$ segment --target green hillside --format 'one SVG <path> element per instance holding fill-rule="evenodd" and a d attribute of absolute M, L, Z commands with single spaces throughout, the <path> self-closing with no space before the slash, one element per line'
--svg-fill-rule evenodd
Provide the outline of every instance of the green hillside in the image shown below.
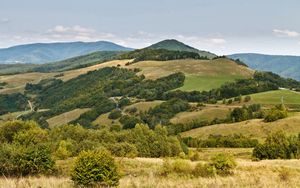
<path fill-rule="evenodd" d="M 70 70 L 90 66 L 96 64 L 97 64 L 114 59 L 121 54 L 125 53 L 126 52 L 116 51 L 100 51 L 84 55 L 75 57 L 68 59 L 56 62 L 48 63 L 40 65 L 34 64 L 6 64 L 0 65 L 0 75 L 11 74 L 23 73 L 28 72 L 58 72 Z"/>
<path fill-rule="evenodd" d="M 164 49 L 174 51 L 184 51 L 197 53 L 201 56 L 206 57 L 210 59 L 211 59 L 217 56 L 216 55 L 212 53 L 206 51 L 202 51 L 187 45 L 174 39 L 167 39 L 169 40 L 164 40 L 160 42 L 154 44 L 146 48 L 151 49 Z"/>
<path fill-rule="evenodd" d="M 296 104 L 300 105 L 300 93 L 298 92 L 293 91 L 289 90 L 274 90 L 276 91 L 271 91 L 254 94 L 251 95 L 252 101 L 253 103 L 266 104 L 280 104 L 282 101 L 283 99 L 284 104 L 292 104 L 290 105 Z"/>

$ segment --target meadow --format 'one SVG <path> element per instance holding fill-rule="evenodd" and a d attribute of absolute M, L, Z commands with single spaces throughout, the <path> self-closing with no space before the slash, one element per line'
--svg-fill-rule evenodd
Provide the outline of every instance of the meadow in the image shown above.
<path fill-rule="evenodd" d="M 274 122 L 268 123 L 265 122 L 261 119 L 256 119 L 240 122 L 228 124 L 218 124 L 199 128 L 184 132 L 181 135 L 184 137 L 192 137 L 197 138 L 195 137 L 206 138 L 212 134 L 230 135 L 237 134 L 242 134 L 249 137 L 257 139 L 261 141 L 264 140 L 269 133 L 274 132 L 281 130 L 285 131 L 288 134 L 293 135 L 297 135 L 300 131 L 300 113 L 294 113 L 289 117 Z"/>
<path fill-rule="evenodd" d="M 221 148 L 215 149 L 203 149 L 199 150 L 200 157 L 200 161 L 192 161 L 185 159 L 168 159 L 172 161 L 176 161 L 180 160 L 190 164 L 188 166 L 194 166 L 198 163 L 205 163 L 209 158 L 217 153 L 223 152 L 234 155 L 237 162 L 237 166 L 233 171 L 233 175 L 227 176 L 205 177 L 194 177 L 189 174 L 189 168 L 186 168 L 186 174 L 173 173 L 166 175 L 161 174 L 163 166 L 164 159 L 160 158 L 117 158 L 116 160 L 119 166 L 119 169 L 122 175 L 119 186 L 123 188 L 140 187 L 149 188 L 160 187 L 164 188 L 171 187 L 185 188 L 198 187 L 214 187 L 219 188 L 228 187 L 258 187 L 271 188 L 276 187 L 280 188 L 293 187 L 300 187 L 300 165 L 299 160 L 273 160 L 251 161 L 251 149 L 245 149 L 241 148 L 237 149 L 231 149 Z M 13 188 L 30 188 L 35 187 L 50 188 L 54 187 L 61 188 L 70 188 L 74 186 L 71 180 L 66 176 L 73 161 L 74 160 L 70 159 L 65 161 L 59 161 L 56 165 L 66 174 L 59 177 L 55 176 L 24 177 L 18 178 L 0 178 L 0 187 Z"/>

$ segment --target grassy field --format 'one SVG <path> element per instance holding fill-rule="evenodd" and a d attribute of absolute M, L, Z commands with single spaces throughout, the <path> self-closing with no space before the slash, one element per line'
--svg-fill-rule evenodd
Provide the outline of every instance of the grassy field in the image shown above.
<path fill-rule="evenodd" d="M 236 80 L 237 79 L 245 78 L 244 76 L 240 75 L 223 75 L 207 76 L 187 75 L 186 74 L 186 79 L 183 87 L 179 88 L 180 89 L 186 91 L 191 91 L 195 90 L 200 91 L 208 91 L 211 89 L 217 88 L 227 82 L 232 82 Z"/>
<path fill-rule="evenodd" d="M 127 67 L 132 68 L 138 68 L 142 70 L 140 74 L 144 74 L 148 79 L 156 79 L 177 72 L 182 72 L 187 76 L 184 86 L 180 89 L 187 90 L 209 90 L 213 88 L 216 88 L 225 83 L 234 81 L 235 79 L 252 77 L 254 71 L 244 66 L 239 66 L 232 61 L 227 59 L 205 60 L 194 60 L 190 59 L 188 60 L 159 61 L 144 61 L 133 64 Z"/>
<path fill-rule="evenodd" d="M 268 123 L 263 122 L 263 120 L 255 119 L 236 123 L 228 124 L 220 124 L 203 127 L 195 129 L 180 134 L 184 137 L 196 137 L 207 138 L 211 134 L 231 135 L 234 134 L 242 134 L 246 136 L 250 136 L 251 138 L 255 138 L 260 140 L 260 141 L 264 140 L 269 133 L 278 131 L 282 130 L 291 135 L 297 135 L 300 131 L 300 113 L 294 113 L 294 115 L 284 119 L 279 120 L 274 122 Z"/>
<path fill-rule="evenodd" d="M 128 106 L 123 109 L 126 111 L 128 109 L 136 107 L 139 112 L 143 111 L 142 112 L 148 111 L 149 109 L 154 107 L 162 103 L 164 101 L 160 101 L 156 100 L 158 101 L 151 101 L 139 102 Z"/>
<path fill-rule="evenodd" d="M 230 106 L 220 106 L 216 105 L 214 106 L 208 106 L 199 111 L 186 112 L 182 112 L 177 114 L 170 120 L 172 124 L 173 123 L 186 123 L 197 120 L 204 120 L 211 121 L 215 119 L 215 118 L 224 119 L 226 118 L 229 113 Z"/>
<path fill-rule="evenodd" d="M 251 149 L 245 149 L 241 148 L 237 149 L 227 149 L 221 148 L 215 149 L 203 149 L 199 152 L 201 156 L 205 156 L 204 161 L 198 161 L 201 163 L 207 162 L 210 157 L 221 152 L 235 155 L 237 166 L 233 171 L 233 175 L 227 176 L 218 176 L 210 178 L 198 177 L 194 177 L 187 174 L 180 174 L 174 173 L 167 175 L 161 175 L 163 159 L 155 158 L 136 158 L 132 159 L 124 158 L 116 160 L 119 165 L 119 169 L 122 175 L 119 186 L 117 187 L 133 188 L 131 187 L 164 188 L 172 187 L 181 188 L 191 188 L 204 187 L 206 188 L 241 187 L 282 188 L 290 187 L 295 188 L 300 186 L 300 164 L 299 160 L 265 160 L 256 162 L 249 160 L 251 153 Z M 50 188 L 54 187 L 63 188 L 70 188 L 74 186 L 68 176 L 54 177 L 39 176 L 39 177 L 6 178 L 4 177 L 0 178 L 0 187 L 11 188 L 31 188 L 35 187 Z M 63 167 L 66 173 L 72 164 L 72 160 L 68 160 L 67 162 L 61 161 L 57 164 L 59 165 L 68 164 Z M 194 166 L 199 162 L 192 162 L 188 160 L 184 160 L 192 166 Z"/>
<path fill-rule="evenodd" d="M 53 117 L 47 120 L 48 123 L 50 128 L 55 126 L 62 125 L 66 124 L 78 118 L 79 118 L 80 115 L 90 110 L 89 108 L 85 108 L 83 109 L 77 109 L 58 115 Z"/>
<path fill-rule="evenodd" d="M 283 98 L 284 104 L 300 104 L 300 93 L 294 92 L 296 91 L 286 90 L 274 90 L 276 91 L 271 91 L 260 93 L 250 95 L 252 99 L 252 103 L 269 104 L 280 104 L 281 102 L 282 96 Z"/>
<path fill-rule="evenodd" d="M 121 125 L 121 124 L 118 119 L 114 120 L 108 118 L 108 117 L 110 113 L 106 113 L 101 115 L 92 123 L 95 125 L 104 125 L 108 126 L 116 124 Z"/>
<path fill-rule="evenodd" d="M 40 80 L 53 77 L 59 73 L 23 73 L 25 74 L 8 75 L 4 76 L 0 76 L 0 82 L 4 82 L 8 84 L 3 88 L 5 89 L 0 89 L 0 94 L 3 93 L 8 93 L 21 92 L 23 91 L 26 84 L 27 83 L 38 83 Z"/>

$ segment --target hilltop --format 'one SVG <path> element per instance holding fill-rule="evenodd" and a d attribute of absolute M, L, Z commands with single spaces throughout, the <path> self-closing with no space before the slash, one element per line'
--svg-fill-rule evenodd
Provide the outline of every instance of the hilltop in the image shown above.
<path fill-rule="evenodd" d="M 182 51 L 198 53 L 200 56 L 209 58 L 210 59 L 211 59 L 217 56 L 216 55 L 210 52 L 204 51 L 202 51 L 187 45 L 181 42 L 174 39 L 167 39 L 151 45 L 148 47 L 146 48 L 151 49 L 164 49 L 174 51 Z"/>
<path fill-rule="evenodd" d="M 8 48 L 0 49 L 0 64 L 11 64 L 20 63 L 41 64 L 63 60 L 69 58 L 86 54 L 98 51 L 129 51 L 133 49 L 124 47 L 111 42 L 103 41 L 99 41 L 97 42 L 76 42 L 54 43 L 38 43 L 15 46 Z"/>
<path fill-rule="evenodd" d="M 250 67 L 253 69 L 263 71 L 270 71 L 278 74 L 284 77 L 291 78 L 298 80 L 300 80 L 300 56 L 295 56 L 273 55 L 257 54 L 253 53 L 240 53 L 242 54 L 237 54 L 229 55 L 228 57 L 235 59 L 239 59 L 245 63 Z"/>

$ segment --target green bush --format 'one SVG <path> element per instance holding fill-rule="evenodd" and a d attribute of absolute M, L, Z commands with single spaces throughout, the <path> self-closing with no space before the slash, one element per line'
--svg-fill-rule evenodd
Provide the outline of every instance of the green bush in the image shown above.
<path fill-rule="evenodd" d="M 74 167 L 71 173 L 71 178 L 77 185 L 90 186 L 99 186 L 97 185 L 106 186 L 115 186 L 119 184 L 119 179 L 120 177 L 118 171 L 117 166 L 112 157 L 108 152 L 104 151 L 82 151 L 76 159 Z"/>
<path fill-rule="evenodd" d="M 265 122 L 273 122 L 280 119 L 286 118 L 288 116 L 286 111 L 284 111 L 277 109 L 271 109 L 267 114 L 264 119 Z"/>
<path fill-rule="evenodd" d="M 299 138 L 293 136 L 289 137 L 282 131 L 278 131 L 269 135 L 264 143 L 265 144 L 260 144 L 255 147 L 253 151 L 253 157 L 259 159 L 279 159 L 277 158 L 284 159 L 289 159 L 298 157 L 300 152 L 300 144 Z"/>
<path fill-rule="evenodd" d="M 228 175 L 232 174 L 232 168 L 233 170 L 236 166 L 236 163 L 234 159 L 231 155 L 219 154 L 212 158 L 212 159 L 209 165 L 215 168 L 216 169 L 216 173 L 220 175 Z"/>
<path fill-rule="evenodd" d="M 50 151 L 48 147 L 44 145 L 40 145 L 25 147 L 19 145 L 11 144 L 2 144 L 0 147 L 0 174 L 7 176 L 22 176 L 42 174 L 48 174 L 53 172 L 54 161 L 51 159 L 51 155 Z"/>
<path fill-rule="evenodd" d="M 122 115 L 122 114 L 121 110 L 115 109 L 116 110 L 112 110 L 109 115 L 108 118 L 111 119 L 117 119 L 121 117 Z"/>

